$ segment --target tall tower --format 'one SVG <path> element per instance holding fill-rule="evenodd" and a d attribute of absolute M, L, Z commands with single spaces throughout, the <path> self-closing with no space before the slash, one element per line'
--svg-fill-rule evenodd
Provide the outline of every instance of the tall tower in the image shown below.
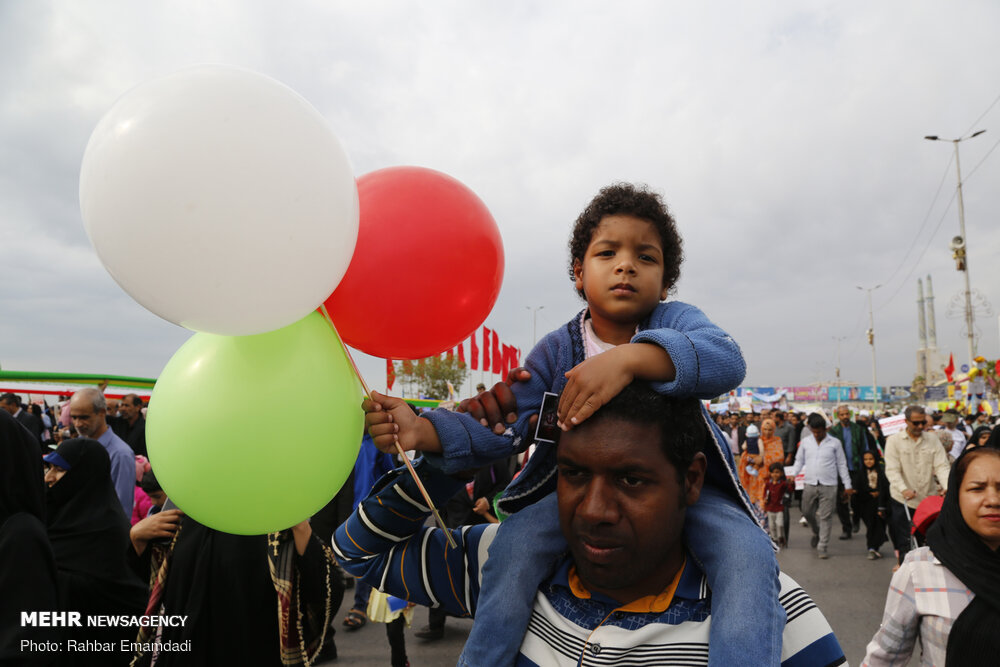
<path fill-rule="evenodd" d="M 918 307 L 918 327 L 919 349 L 927 349 L 927 334 L 925 313 L 924 306 L 924 296 L 922 279 L 918 278 L 917 282 L 918 292 L 918 297 L 917 301 Z"/>
<path fill-rule="evenodd" d="M 916 352 L 916 375 L 923 378 L 926 383 L 928 377 L 927 344 L 926 322 L 924 305 L 925 303 L 922 279 L 918 278 L 917 282 L 918 292 L 917 304 L 918 308 L 918 332 L 919 346 Z"/>
<path fill-rule="evenodd" d="M 944 381 L 945 377 L 943 369 L 947 360 L 943 356 L 937 349 L 936 330 L 936 321 L 933 300 L 933 290 L 931 276 L 926 276 L 927 292 L 924 300 L 927 320 L 927 347 L 925 354 L 926 377 L 928 386 Z"/>
<path fill-rule="evenodd" d="M 928 325 L 928 348 L 936 351 L 937 347 L 936 336 L 936 324 L 934 307 L 933 302 L 934 299 L 933 294 L 931 277 L 928 273 L 927 280 L 927 295 L 925 300 L 927 313 Z"/>

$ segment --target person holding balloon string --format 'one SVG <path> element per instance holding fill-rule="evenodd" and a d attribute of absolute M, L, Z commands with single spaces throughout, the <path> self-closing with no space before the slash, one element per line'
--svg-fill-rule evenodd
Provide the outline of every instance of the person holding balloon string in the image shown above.
<path fill-rule="evenodd" d="M 693 305 L 664 301 L 680 275 L 682 243 L 673 220 L 658 194 L 630 184 L 615 184 L 602 189 L 578 218 L 570 242 L 572 280 L 588 307 L 566 325 L 547 335 L 528 355 L 526 367 L 508 392 L 500 385 L 479 398 L 499 408 L 492 423 L 474 403 L 466 414 L 438 410 L 416 418 L 403 400 L 374 393 L 363 404 L 366 426 L 380 450 L 419 450 L 429 462 L 452 475 L 523 451 L 530 443 L 530 429 L 546 392 L 559 394 L 559 427 L 565 432 L 578 425 L 635 379 L 649 380 L 660 394 L 712 398 L 739 386 L 745 374 L 745 363 L 737 343 Z M 713 423 L 707 482 L 701 501 L 689 512 L 686 528 L 693 554 L 703 563 L 713 595 L 723 603 L 712 625 L 709 665 L 779 665 L 785 614 L 778 600 L 778 568 L 771 539 L 754 520 L 754 511 L 737 480 L 731 452 Z M 496 505 L 530 532 L 539 562 L 524 568 L 522 544 L 507 543 L 499 533 L 483 572 L 483 597 L 459 664 L 482 665 L 511 664 L 527 626 L 538 585 L 566 548 L 554 506 L 556 475 L 554 443 L 541 442 L 521 474 Z"/>

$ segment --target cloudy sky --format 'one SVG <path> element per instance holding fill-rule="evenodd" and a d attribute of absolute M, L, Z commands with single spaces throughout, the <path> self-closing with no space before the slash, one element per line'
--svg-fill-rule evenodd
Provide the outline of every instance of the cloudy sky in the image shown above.
<path fill-rule="evenodd" d="M 1000 5 L 991 0 L 852 2 L 499 2 L 179 1 L 169 3 L 14 1 L 0 3 L 0 345 L 2 369 L 156 376 L 190 332 L 157 318 L 129 298 L 103 269 L 83 229 L 78 202 L 79 167 L 91 131 L 117 98 L 137 84 L 202 62 L 238 65 L 277 78 L 301 94 L 321 112 L 343 143 L 358 175 L 390 165 L 416 164 L 447 172 L 473 189 L 489 206 L 503 234 L 507 261 L 503 290 L 487 322 L 507 342 L 527 349 L 532 345 L 534 307 L 540 334 L 561 325 L 582 307 L 566 275 L 566 242 L 572 221 L 599 187 L 615 180 L 644 181 L 665 195 L 685 239 L 686 261 L 674 298 L 696 304 L 741 343 L 749 365 L 747 385 L 797 385 L 832 379 L 839 349 L 843 380 L 871 383 L 871 352 L 864 338 L 868 315 L 863 286 L 883 285 L 873 293 L 879 384 L 909 384 L 915 371 L 917 277 L 933 276 L 939 346 L 962 363 L 967 358 L 962 319 L 948 317 L 949 303 L 964 287 L 947 247 L 958 228 L 953 147 L 923 140 L 929 133 L 952 139 L 983 128 L 990 131 L 961 145 L 972 285 L 993 308 L 1000 308 L 1000 150 L 1000 51 L 996 38 Z M 997 313 L 977 319 L 981 354 L 998 357 Z M 358 362 L 372 387 L 384 387 L 384 364 L 362 355 Z"/>

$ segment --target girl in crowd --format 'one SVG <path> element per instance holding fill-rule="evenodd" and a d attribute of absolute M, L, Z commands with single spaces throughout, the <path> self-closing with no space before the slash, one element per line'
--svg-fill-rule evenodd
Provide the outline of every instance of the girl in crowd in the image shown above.
<path fill-rule="evenodd" d="M 93 439 L 77 438 L 63 441 L 56 450 L 44 457 L 48 465 L 44 480 L 49 487 L 47 508 L 48 534 L 57 565 L 61 610 L 80 612 L 82 618 L 92 615 L 136 616 L 142 613 L 146 592 L 142 583 L 128 567 L 126 558 L 129 542 L 129 524 L 112 484 L 109 456 L 103 446 Z M 84 627 L 69 629 L 71 639 L 112 642 L 117 647 L 121 640 L 135 638 L 134 627 Z M 129 663 L 128 652 L 67 653 L 63 654 L 70 664 L 118 665 Z"/>
<path fill-rule="evenodd" d="M 866 537 L 869 560 L 881 558 L 880 547 L 886 540 L 887 517 L 889 493 L 889 484 L 879 460 L 877 450 L 865 451 L 862 457 L 862 466 L 856 471 L 852 484 L 857 493 L 859 510 L 866 529 Z"/>
<path fill-rule="evenodd" d="M 966 446 L 966 449 L 970 449 L 982 446 L 990 439 L 991 433 L 991 428 L 988 426 L 979 426 L 974 431 Z"/>
<path fill-rule="evenodd" d="M 910 552 L 892 579 L 881 626 L 869 644 L 863 665 L 882 666 L 906 664 L 919 637 L 922 648 L 922 665 L 967 666 L 995 664 L 1000 652 L 1000 552 L 1000 450 L 987 445 L 964 452 L 953 466 L 941 513 L 927 533 L 927 546 Z"/>

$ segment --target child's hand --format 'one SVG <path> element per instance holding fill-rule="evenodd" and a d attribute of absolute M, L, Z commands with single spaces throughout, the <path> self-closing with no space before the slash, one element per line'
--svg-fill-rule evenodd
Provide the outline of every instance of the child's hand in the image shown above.
<path fill-rule="evenodd" d="M 628 368 L 623 353 L 625 346 L 619 346 L 583 361 L 565 374 L 568 381 L 561 394 L 558 410 L 558 425 L 565 431 L 583 422 L 632 382 L 634 375 Z"/>
<path fill-rule="evenodd" d="M 676 369 L 668 353 L 660 346 L 640 342 L 620 345 L 586 360 L 565 374 L 569 380 L 561 396 L 558 414 L 560 427 L 566 431 L 588 418 L 635 379 L 657 382 L 670 382 L 676 380 Z"/>
<path fill-rule="evenodd" d="M 490 511 L 490 507 L 489 502 L 485 497 L 481 497 L 474 502 L 473 511 L 477 514 L 484 515 Z"/>
<path fill-rule="evenodd" d="M 502 435 L 509 424 L 516 422 L 517 418 L 516 407 L 516 399 L 509 388 L 516 382 L 525 382 L 529 380 L 532 374 L 521 366 L 510 371 L 505 381 L 495 384 L 492 388 L 481 393 L 475 397 L 461 401 L 457 411 L 469 413 L 483 425 L 492 429 L 495 434 Z M 532 427 L 537 420 L 537 415 L 531 418 L 530 422 Z"/>
<path fill-rule="evenodd" d="M 381 451 L 392 454 L 397 453 L 396 446 L 397 442 L 404 451 L 415 450 L 433 452 L 441 452 L 441 447 L 436 432 L 429 420 L 419 418 L 404 400 L 379 394 L 373 391 L 370 399 L 363 400 L 362 407 L 365 412 L 365 426 L 375 445 Z"/>

